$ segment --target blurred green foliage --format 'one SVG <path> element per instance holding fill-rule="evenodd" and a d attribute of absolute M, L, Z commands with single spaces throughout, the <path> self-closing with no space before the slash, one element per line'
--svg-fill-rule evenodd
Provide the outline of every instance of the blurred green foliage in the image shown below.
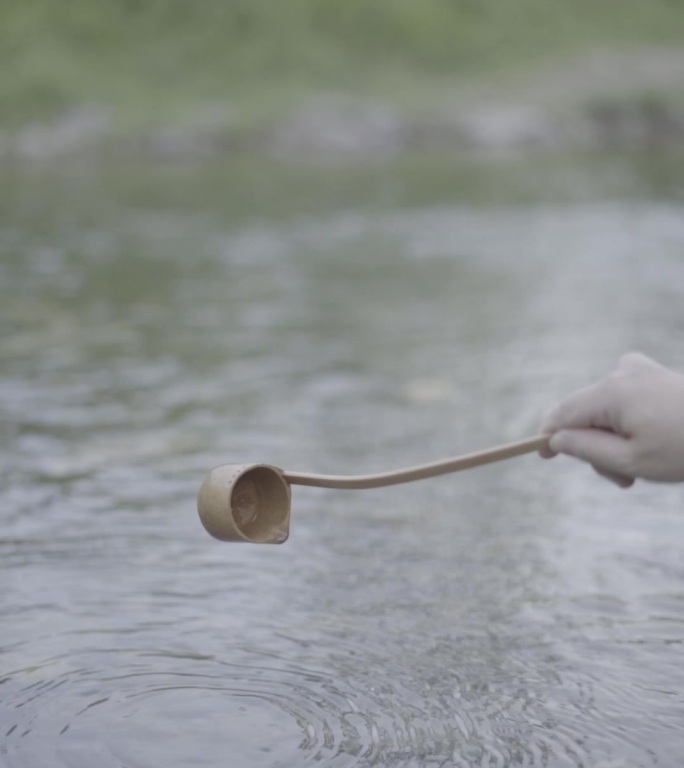
<path fill-rule="evenodd" d="M 380 94 L 400 87 L 405 78 L 467 76 L 532 66 L 547 59 L 602 46 L 616 47 L 678 43 L 684 40 L 684 1 L 676 0 L 196 0 L 3 0 L 0 4 L 0 121 L 6 125 L 50 114 L 67 106 L 85 102 L 109 103 L 126 112 L 152 113 L 210 101 L 288 99 L 297 92 L 332 89 Z"/>

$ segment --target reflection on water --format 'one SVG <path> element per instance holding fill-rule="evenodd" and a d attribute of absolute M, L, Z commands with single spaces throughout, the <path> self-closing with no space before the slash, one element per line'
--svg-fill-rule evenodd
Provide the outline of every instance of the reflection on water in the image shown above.
<path fill-rule="evenodd" d="M 684 745 L 684 499 L 680 487 L 641 486 L 623 493 L 569 461 L 541 462 L 534 455 L 432 481 L 374 491 L 294 489 L 292 536 L 284 547 L 225 545 L 208 538 L 197 519 L 194 496 L 207 469 L 223 461 L 266 462 L 294 470 L 361 474 L 426 461 L 529 435 L 559 395 L 607 371 L 622 351 L 636 347 L 684 368 L 684 215 L 680 204 L 631 181 L 620 202 L 527 201 L 511 192 L 516 177 L 527 192 L 538 169 L 517 169 L 497 199 L 482 199 L 482 175 L 471 196 L 459 182 L 448 188 L 445 165 L 368 171 L 368 185 L 330 168 L 318 181 L 226 169 L 133 169 L 58 177 L 21 177 L 0 190 L 6 214 L 0 222 L 0 298 L 4 332 L 0 355 L 0 494 L 0 765 L 7 766 L 242 766 L 272 768 L 315 763 L 333 766 L 678 766 Z"/>

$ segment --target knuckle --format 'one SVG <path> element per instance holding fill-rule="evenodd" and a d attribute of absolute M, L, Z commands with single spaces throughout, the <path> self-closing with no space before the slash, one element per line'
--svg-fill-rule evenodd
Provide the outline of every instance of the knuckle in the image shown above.
<path fill-rule="evenodd" d="M 621 357 L 618 365 L 617 370 L 628 376 L 642 375 L 651 373 L 661 367 L 655 360 L 640 352 L 629 352 Z"/>
<path fill-rule="evenodd" d="M 622 355 L 619 360 L 618 365 L 619 368 L 628 368 L 637 365 L 641 365 L 648 360 L 643 353 L 636 351 L 631 351 Z"/>

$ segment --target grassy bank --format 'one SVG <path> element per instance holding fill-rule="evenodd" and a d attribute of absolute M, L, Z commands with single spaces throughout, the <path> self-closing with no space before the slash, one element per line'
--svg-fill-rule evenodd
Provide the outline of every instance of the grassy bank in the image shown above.
<path fill-rule="evenodd" d="M 496 79 L 587 50 L 678 44 L 684 37 L 684 3 L 668 0 L 424 0 L 209 0 L 195 3 L 184 0 L 8 0 L 0 4 L 0 127 L 10 128 L 45 118 L 80 104 L 107 104 L 126 122 L 180 120 L 200 105 L 215 104 L 226 109 L 225 118 L 235 121 L 257 121 L 291 106 L 309 92 L 335 91 L 399 101 L 439 94 L 482 77 Z"/>

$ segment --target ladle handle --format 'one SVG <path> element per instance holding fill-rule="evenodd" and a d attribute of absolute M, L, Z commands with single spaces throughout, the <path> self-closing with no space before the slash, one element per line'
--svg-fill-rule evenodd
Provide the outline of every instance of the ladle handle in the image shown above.
<path fill-rule="evenodd" d="M 369 489 L 410 482 L 472 468 L 478 466 L 507 459 L 527 453 L 537 451 L 548 444 L 549 435 L 539 435 L 520 441 L 498 446 L 477 452 L 416 466 L 378 474 L 346 476 L 308 474 L 284 471 L 282 476 L 291 484 L 338 489 Z"/>

